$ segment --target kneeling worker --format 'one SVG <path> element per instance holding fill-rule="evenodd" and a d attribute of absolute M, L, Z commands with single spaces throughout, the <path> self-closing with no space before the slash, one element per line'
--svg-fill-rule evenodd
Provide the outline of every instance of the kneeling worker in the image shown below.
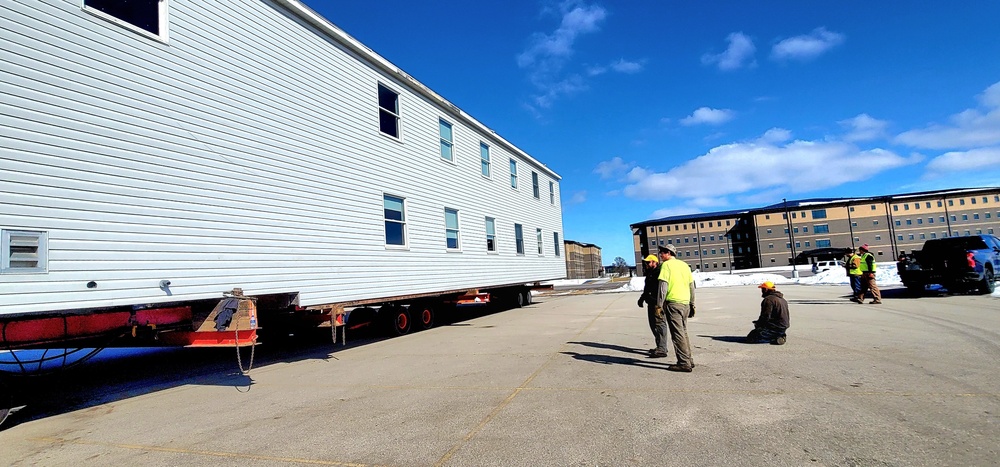
<path fill-rule="evenodd" d="M 769 342 L 776 345 L 783 345 L 786 341 L 786 331 L 789 326 L 789 312 L 788 305 L 781 292 L 777 291 L 773 282 L 767 281 L 759 285 L 763 299 L 761 303 L 761 312 L 758 320 L 754 321 L 755 328 L 747 337 L 747 343 L 758 343 Z"/>

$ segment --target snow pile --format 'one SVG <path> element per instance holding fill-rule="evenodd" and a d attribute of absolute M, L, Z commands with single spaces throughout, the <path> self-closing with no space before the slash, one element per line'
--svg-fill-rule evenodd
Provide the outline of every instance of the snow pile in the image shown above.
<path fill-rule="evenodd" d="M 837 285 L 848 286 L 849 280 L 844 269 L 840 268 L 833 268 L 808 277 L 789 278 L 777 272 L 790 272 L 792 268 L 788 266 L 729 272 L 694 272 L 693 275 L 697 288 L 754 285 L 758 285 L 766 281 L 771 281 L 777 284 L 821 285 Z M 877 263 L 876 272 L 876 282 L 881 287 L 902 285 L 894 262 Z M 615 289 L 599 291 L 604 293 L 619 292 L 641 292 L 644 287 L 645 277 L 633 277 L 630 281 Z M 557 286 L 568 285 L 578 285 L 591 281 L 607 281 L 607 279 L 577 279 L 546 282 Z M 801 266 L 800 272 L 808 271 L 809 266 Z M 1000 296 L 1000 290 L 993 295 Z"/>

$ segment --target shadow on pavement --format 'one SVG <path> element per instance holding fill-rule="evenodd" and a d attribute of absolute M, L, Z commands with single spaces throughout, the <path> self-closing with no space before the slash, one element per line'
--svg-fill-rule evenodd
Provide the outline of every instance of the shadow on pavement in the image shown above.
<path fill-rule="evenodd" d="M 569 344 L 574 344 L 597 348 L 619 351 L 620 352 L 644 355 L 648 353 L 644 350 L 638 349 L 611 344 L 595 342 L 566 342 Z"/>
<path fill-rule="evenodd" d="M 609 365 L 614 364 L 635 366 L 653 369 L 665 369 L 671 364 L 667 361 L 662 362 L 651 359 L 639 359 L 626 357 L 622 357 L 594 354 L 583 354 L 575 352 L 567 352 L 560 353 L 571 356 L 575 359 L 589 362 Z"/>
<path fill-rule="evenodd" d="M 746 341 L 746 335 L 738 336 L 721 336 L 701 335 L 697 335 L 697 337 L 704 337 L 709 338 L 713 340 L 724 342 L 745 344 L 751 345 Z"/>

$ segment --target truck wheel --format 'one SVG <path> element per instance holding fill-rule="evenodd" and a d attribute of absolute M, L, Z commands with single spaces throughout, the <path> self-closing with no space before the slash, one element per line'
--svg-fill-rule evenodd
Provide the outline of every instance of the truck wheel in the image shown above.
<path fill-rule="evenodd" d="M 386 305 L 380 309 L 379 314 L 385 313 L 385 318 L 391 334 L 398 336 L 404 335 L 410 332 L 412 324 L 408 310 L 404 307 Z"/>
<path fill-rule="evenodd" d="M 435 313 L 436 315 L 434 308 L 428 303 L 419 303 L 410 307 L 414 310 L 414 316 L 417 320 L 417 323 L 420 329 L 428 329 L 434 326 Z"/>
<path fill-rule="evenodd" d="M 979 289 L 980 293 L 985 294 L 992 294 L 995 290 L 996 285 L 995 280 L 995 276 L 993 270 L 987 266 L 984 270 L 983 278 L 980 284 Z"/>
<path fill-rule="evenodd" d="M 515 292 L 514 301 L 514 305 L 518 308 L 520 308 L 526 305 L 525 300 L 524 294 L 517 292 Z"/>

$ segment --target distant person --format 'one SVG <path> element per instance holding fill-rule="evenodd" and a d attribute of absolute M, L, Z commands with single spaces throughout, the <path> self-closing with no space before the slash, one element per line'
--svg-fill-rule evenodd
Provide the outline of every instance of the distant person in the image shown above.
<path fill-rule="evenodd" d="M 643 292 L 637 303 L 640 308 L 646 303 L 649 325 L 654 337 L 655 347 L 648 351 L 650 358 L 662 358 L 667 357 L 666 343 L 667 339 L 667 325 L 662 312 L 657 313 L 657 296 L 659 285 L 660 262 L 657 256 L 651 254 L 644 258 L 645 266 L 645 280 Z"/>
<path fill-rule="evenodd" d="M 868 245 L 864 244 L 859 248 L 860 254 L 860 259 L 861 283 L 856 302 L 860 304 L 864 303 L 864 299 L 867 292 L 871 291 L 873 299 L 869 304 L 881 304 L 881 298 L 880 291 L 877 285 L 875 276 L 876 268 L 874 257 L 868 250 Z"/>
<path fill-rule="evenodd" d="M 852 292 L 851 300 L 857 302 L 861 291 L 861 282 L 862 278 L 861 263 L 861 256 L 858 254 L 857 249 L 852 248 L 848 254 L 845 263 L 845 267 L 849 279 Z"/>
<path fill-rule="evenodd" d="M 746 339 L 747 343 L 763 343 L 767 342 L 776 345 L 783 345 L 786 341 L 786 331 L 790 325 L 788 304 L 782 293 L 776 290 L 775 284 L 771 281 L 766 281 L 760 285 L 762 299 L 760 316 L 753 323 L 755 328 L 748 335 Z"/>
<path fill-rule="evenodd" d="M 818 274 L 819 272 L 819 270 L 818 263 L 813 263 L 812 266 L 812 273 L 814 274 Z"/>
<path fill-rule="evenodd" d="M 656 312 L 657 316 L 665 316 L 678 363 L 667 366 L 667 370 L 681 372 L 692 372 L 695 365 L 691 356 L 690 345 L 686 327 L 686 321 L 693 307 L 694 301 L 694 282 L 690 266 L 682 260 L 676 258 L 676 249 L 671 243 L 659 248 L 658 251 L 661 262 L 657 295 L 656 300 L 657 307 Z"/>

